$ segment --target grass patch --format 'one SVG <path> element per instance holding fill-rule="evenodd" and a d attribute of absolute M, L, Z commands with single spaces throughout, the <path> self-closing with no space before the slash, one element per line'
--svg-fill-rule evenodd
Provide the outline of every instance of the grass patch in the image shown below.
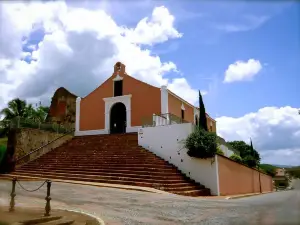
<path fill-rule="evenodd" d="M 5 223 L 0 221 L 0 225 L 8 225 L 8 223 Z"/>
<path fill-rule="evenodd" d="M 2 145 L 6 147 L 7 146 L 7 142 L 8 138 L 6 137 L 4 138 L 0 138 L 0 147 Z M 1 225 L 1 224 L 0 223 L 0 225 Z"/>

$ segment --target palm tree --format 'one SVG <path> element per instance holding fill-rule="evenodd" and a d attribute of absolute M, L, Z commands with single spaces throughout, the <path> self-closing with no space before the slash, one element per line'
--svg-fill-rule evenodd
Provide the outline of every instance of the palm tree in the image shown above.
<path fill-rule="evenodd" d="M 16 117 L 27 117 L 29 112 L 27 104 L 25 100 L 22 100 L 18 98 L 14 99 L 9 102 L 8 103 L 8 107 L 3 109 L 0 111 L 0 115 L 4 115 L 4 120 L 10 120 Z"/>

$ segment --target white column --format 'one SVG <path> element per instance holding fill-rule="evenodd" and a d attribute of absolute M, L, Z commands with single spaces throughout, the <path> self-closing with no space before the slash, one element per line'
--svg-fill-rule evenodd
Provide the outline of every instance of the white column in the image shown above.
<path fill-rule="evenodd" d="M 110 109 L 112 104 L 109 102 L 105 102 L 105 110 L 104 115 L 105 113 L 104 117 L 105 115 L 105 130 L 108 132 L 110 128 Z"/>
<path fill-rule="evenodd" d="M 128 128 L 131 128 L 131 95 L 130 98 L 129 97 L 126 101 L 125 107 L 126 105 L 126 122 L 127 124 L 126 129 L 126 133 L 128 130 Z"/>
<path fill-rule="evenodd" d="M 162 86 L 161 87 L 161 114 L 165 114 L 169 113 L 168 108 L 168 92 L 167 87 L 168 86 L 164 85 Z"/>
<path fill-rule="evenodd" d="M 76 132 L 80 131 L 80 108 L 81 98 L 79 97 L 77 97 L 76 102 L 76 117 L 75 126 L 75 130 Z"/>

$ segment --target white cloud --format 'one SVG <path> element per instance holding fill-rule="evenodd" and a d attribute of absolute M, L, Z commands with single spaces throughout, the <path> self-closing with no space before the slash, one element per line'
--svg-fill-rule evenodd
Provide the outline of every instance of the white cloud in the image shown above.
<path fill-rule="evenodd" d="M 5 103 L 15 97 L 25 98 L 30 101 L 44 100 L 48 104 L 51 96 L 56 88 L 63 86 L 80 96 L 84 96 L 89 93 L 111 75 L 115 62 L 120 61 L 126 65 L 127 73 L 152 85 L 159 86 L 167 84 L 175 86 L 183 92 L 177 94 L 182 97 L 187 96 L 190 101 L 196 100 L 186 95 L 182 96 L 182 93 L 194 93 L 184 77 L 178 73 L 176 65 L 170 61 L 163 62 L 159 56 L 153 55 L 150 49 L 140 47 L 139 44 L 152 45 L 165 42 L 173 38 L 178 38 L 182 36 L 174 26 L 174 17 L 166 7 L 155 7 L 150 18 L 146 17 L 140 21 L 135 28 L 126 27 L 126 24 L 117 24 L 112 17 L 101 8 L 91 10 L 80 7 L 71 7 L 61 2 L 32 2 L 24 4 L 20 3 L 0 3 L 1 26 L 0 41 L 1 52 L 0 59 L 1 64 L 0 69 L 0 93 Z M 22 53 L 22 44 L 30 45 L 32 44 L 28 38 L 33 32 L 40 29 L 45 31 L 46 35 L 38 44 L 38 48 L 34 48 L 32 53 Z M 176 83 L 176 77 L 173 81 L 165 78 L 165 74 L 173 71 L 181 78 L 181 83 Z M 35 59 L 29 64 L 20 60 L 25 57 Z"/>
<path fill-rule="evenodd" d="M 259 60 L 251 59 L 247 60 L 249 61 L 237 61 L 234 63 L 229 65 L 225 73 L 224 83 L 228 83 L 240 81 L 247 81 L 252 80 L 254 76 L 255 76 L 261 71 L 262 67 L 262 66 Z"/>
<path fill-rule="evenodd" d="M 248 15 L 244 15 L 238 20 L 240 20 L 239 23 L 222 23 L 215 26 L 218 30 L 221 30 L 227 32 L 241 32 L 253 30 L 261 26 L 271 18 L 268 16 L 262 16 Z"/>
<path fill-rule="evenodd" d="M 279 164 L 300 164 L 300 140 L 299 136 L 300 132 L 300 116 L 298 113 L 298 109 L 287 106 L 282 108 L 272 107 L 266 107 L 261 109 L 254 113 L 250 113 L 238 118 L 226 117 L 221 117 L 217 118 L 217 126 L 218 134 L 223 137 L 228 141 L 239 140 L 243 140 L 247 142 L 252 138 L 254 146 L 260 153 L 264 162 Z"/>
<path fill-rule="evenodd" d="M 140 21 L 134 29 L 125 29 L 124 33 L 127 38 L 133 43 L 139 44 L 152 45 L 158 43 L 164 42 L 171 38 L 179 38 L 183 35 L 175 29 L 173 25 L 175 20 L 174 16 L 170 14 L 169 10 L 165 7 L 161 7 L 156 7 L 153 11 L 152 15 L 150 19 L 146 17 Z"/>

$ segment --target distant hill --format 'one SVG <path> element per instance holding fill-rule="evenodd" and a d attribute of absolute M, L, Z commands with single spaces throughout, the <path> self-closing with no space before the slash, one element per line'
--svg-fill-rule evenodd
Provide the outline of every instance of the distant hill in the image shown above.
<path fill-rule="evenodd" d="M 294 166 L 286 165 L 272 164 L 274 167 L 281 168 L 291 168 Z"/>

